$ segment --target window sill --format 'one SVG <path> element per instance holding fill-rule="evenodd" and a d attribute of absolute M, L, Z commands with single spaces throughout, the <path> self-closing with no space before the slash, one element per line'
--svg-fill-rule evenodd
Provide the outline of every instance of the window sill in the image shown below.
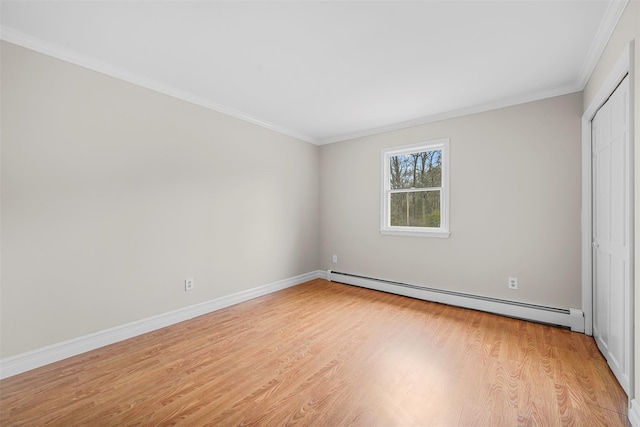
<path fill-rule="evenodd" d="M 402 236 L 423 237 L 446 238 L 450 238 L 450 231 L 444 231 L 440 230 L 434 231 L 410 230 L 400 230 L 381 229 L 380 233 L 384 235 L 398 235 Z"/>

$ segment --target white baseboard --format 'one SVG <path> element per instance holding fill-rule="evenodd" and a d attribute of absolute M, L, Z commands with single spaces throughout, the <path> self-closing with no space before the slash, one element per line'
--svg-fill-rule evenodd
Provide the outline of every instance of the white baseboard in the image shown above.
<path fill-rule="evenodd" d="M 633 427 L 640 427 L 640 404 L 636 399 L 632 399 L 631 404 L 629 410 L 628 418 L 630 422 Z"/>
<path fill-rule="evenodd" d="M 0 379 L 9 377 L 108 345 L 165 327 L 258 297 L 300 284 L 318 278 L 326 278 L 326 272 L 318 270 L 229 295 L 130 323 L 55 344 L 0 360 Z"/>
<path fill-rule="evenodd" d="M 578 309 L 565 309 L 541 306 L 457 292 L 389 281 L 347 274 L 328 270 L 326 274 L 328 280 L 396 294 L 429 301 L 461 307 L 533 321 L 569 327 L 572 331 L 584 333 L 584 319 L 583 312 Z"/>

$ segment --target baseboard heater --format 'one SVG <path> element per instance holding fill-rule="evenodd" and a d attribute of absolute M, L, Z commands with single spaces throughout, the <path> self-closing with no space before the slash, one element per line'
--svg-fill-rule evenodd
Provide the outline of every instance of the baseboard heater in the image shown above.
<path fill-rule="evenodd" d="M 544 306 L 458 292 L 368 277 L 336 271 L 327 270 L 327 280 L 396 294 L 429 301 L 478 310 L 516 318 L 569 328 L 573 331 L 584 333 L 584 320 L 583 311 L 576 309 L 569 309 Z"/>

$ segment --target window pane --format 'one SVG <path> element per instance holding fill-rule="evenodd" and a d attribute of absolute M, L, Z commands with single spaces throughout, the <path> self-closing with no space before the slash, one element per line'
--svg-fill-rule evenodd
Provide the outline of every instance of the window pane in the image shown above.
<path fill-rule="evenodd" d="M 390 193 L 390 226 L 397 226 L 420 227 L 440 227 L 440 190 L 436 191 L 425 191 L 405 193 Z"/>
<path fill-rule="evenodd" d="M 442 165 L 442 149 L 429 151 L 420 152 L 404 155 L 392 156 L 389 163 L 390 169 L 390 189 L 396 189 L 425 188 L 436 187 L 441 187 Z"/>

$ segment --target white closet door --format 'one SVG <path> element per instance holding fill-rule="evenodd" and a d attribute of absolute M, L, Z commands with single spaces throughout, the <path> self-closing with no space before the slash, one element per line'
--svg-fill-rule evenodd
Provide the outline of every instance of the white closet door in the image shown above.
<path fill-rule="evenodd" d="M 630 338 L 631 313 L 629 309 L 630 289 L 631 220 L 630 213 L 630 184 L 629 119 L 629 80 L 627 76 L 597 113 L 592 122 L 593 182 L 593 289 L 593 335 L 599 347 L 624 390 L 629 394 Z"/>

